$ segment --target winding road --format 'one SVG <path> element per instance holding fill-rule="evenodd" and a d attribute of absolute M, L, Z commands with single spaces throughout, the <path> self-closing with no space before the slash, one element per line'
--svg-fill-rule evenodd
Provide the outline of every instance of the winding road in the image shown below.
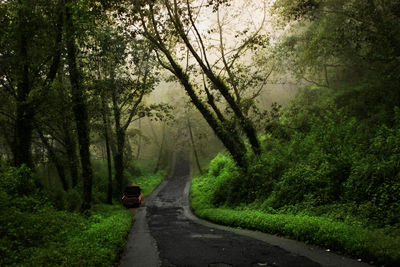
<path fill-rule="evenodd" d="M 316 266 L 369 266 L 369 265 L 312 247 L 298 242 L 256 232 L 230 228 L 206 222 L 195 217 L 190 211 L 188 204 L 188 194 L 191 173 L 189 161 L 185 153 L 180 153 L 175 157 L 173 171 L 169 176 L 146 201 L 145 205 L 140 208 L 137 214 L 120 263 L 122 267 L 129 266 L 145 267 L 160 266 L 256 266 L 305 266 L 309 267 Z"/>

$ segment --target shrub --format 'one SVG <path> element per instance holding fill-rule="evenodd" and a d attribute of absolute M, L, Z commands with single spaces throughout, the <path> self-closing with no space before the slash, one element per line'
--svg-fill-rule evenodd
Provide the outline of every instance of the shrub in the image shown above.
<path fill-rule="evenodd" d="M 26 196 L 31 195 L 36 192 L 39 186 L 36 178 L 33 174 L 31 170 L 26 165 L 22 165 L 20 168 L 12 167 L 7 168 L 0 173 L 0 189 L 5 191 L 7 194 L 14 195 L 20 195 L 20 196 L 24 195 Z"/>
<path fill-rule="evenodd" d="M 129 212 L 120 206 L 98 205 L 93 207 L 88 218 L 80 214 L 63 211 L 57 211 L 50 207 L 34 213 L 22 213 L 14 210 L 6 217 L 2 215 L 0 232 L 2 237 L 0 241 L 0 265 L 37 266 L 110 266 L 116 263 L 125 242 L 126 236 L 130 229 L 132 218 Z"/>
<path fill-rule="evenodd" d="M 231 165 L 233 164 L 231 158 L 223 154 L 219 153 L 210 163 L 209 165 L 209 169 L 208 173 L 210 176 L 217 177 L 220 175 L 222 170 L 229 165 Z"/>
<path fill-rule="evenodd" d="M 369 201 L 369 212 L 368 217 L 372 220 L 382 225 L 400 223 L 400 197 L 398 193 L 400 190 L 400 132 L 400 128 L 389 128 L 383 125 L 379 130 L 375 138 L 373 139 L 369 148 L 369 153 L 355 162 L 353 166 L 349 180 L 345 183 L 346 194 L 346 198 L 355 201 L 360 204 Z"/>
<path fill-rule="evenodd" d="M 68 211 L 77 211 L 80 207 L 82 203 L 82 197 L 79 191 L 75 189 L 71 189 L 67 192 L 66 197 L 67 207 L 66 207 Z"/>

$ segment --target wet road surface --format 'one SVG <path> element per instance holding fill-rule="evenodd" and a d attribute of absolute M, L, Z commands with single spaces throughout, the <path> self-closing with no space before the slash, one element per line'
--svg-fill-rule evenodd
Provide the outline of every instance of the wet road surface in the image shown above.
<path fill-rule="evenodd" d="M 184 153 L 176 157 L 174 170 L 169 177 L 153 195 L 147 200 L 145 205 L 139 209 L 132 231 L 128 240 L 127 247 L 121 261 L 121 266 L 143 266 L 147 267 L 156 266 L 244 266 L 306 266 L 322 266 L 306 257 L 294 254 L 279 247 L 250 237 L 241 235 L 228 231 L 206 226 L 188 218 L 187 213 L 187 198 L 184 193 L 190 174 L 190 165 Z"/>

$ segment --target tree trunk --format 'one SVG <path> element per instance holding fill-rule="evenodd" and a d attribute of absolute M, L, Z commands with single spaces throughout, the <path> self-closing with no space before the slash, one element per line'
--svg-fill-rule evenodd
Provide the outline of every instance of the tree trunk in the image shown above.
<path fill-rule="evenodd" d="M 67 59 L 69 70 L 69 76 L 71 84 L 72 106 L 75 118 L 77 128 L 79 148 L 79 152 L 81 161 L 83 184 L 83 201 L 81 209 L 83 212 L 91 208 L 92 192 L 92 183 L 93 177 L 89 151 L 90 141 L 88 119 L 87 108 L 81 83 L 81 79 L 76 60 L 76 55 L 75 32 L 70 6 L 65 6 L 66 22 L 66 33 Z"/>
<path fill-rule="evenodd" d="M 139 129 L 140 133 L 139 131 L 138 142 L 138 146 L 137 151 L 136 160 L 139 160 L 141 149 L 141 120 L 140 117 L 138 122 L 139 124 Z"/>
<path fill-rule="evenodd" d="M 218 137 L 231 154 L 238 166 L 247 169 L 248 166 L 246 156 L 246 149 L 244 145 L 241 141 L 240 137 L 232 133 L 227 132 L 221 124 L 220 124 L 207 107 L 196 94 L 186 74 L 183 73 L 182 69 L 173 59 L 169 52 L 167 56 L 174 70 L 176 76 L 184 87 L 190 98 L 191 98 L 192 102 L 200 112 Z"/>
<path fill-rule="evenodd" d="M 155 174 L 160 168 L 160 166 L 163 153 L 164 146 L 165 140 L 165 122 L 163 125 L 162 138 L 162 140 L 160 146 L 160 148 L 157 161 L 156 166 L 154 170 Z"/>
<path fill-rule="evenodd" d="M 160 62 L 164 67 L 170 71 L 177 77 L 192 101 L 192 102 L 202 115 L 214 132 L 230 153 L 238 166 L 246 170 L 248 166 L 246 155 L 246 148 L 241 138 L 237 133 L 229 131 L 213 114 L 205 103 L 200 98 L 196 93 L 187 75 L 183 70 L 181 66 L 177 63 L 168 49 L 165 45 L 158 31 L 158 26 L 154 16 L 152 5 L 149 5 L 150 9 L 149 16 L 151 23 L 152 30 L 156 32 L 154 36 L 147 28 L 145 21 L 142 16 L 142 25 L 145 31 L 146 36 L 166 57 L 170 65 L 171 66 L 167 66 L 161 62 Z M 186 44 L 187 40 L 184 40 Z M 194 47 L 188 47 L 189 49 Z"/>
<path fill-rule="evenodd" d="M 18 12 L 19 26 L 18 47 L 17 54 L 19 62 L 19 73 L 16 96 L 17 105 L 15 125 L 14 128 L 14 137 L 12 150 L 13 154 L 13 165 L 17 167 L 23 164 L 25 164 L 32 169 L 33 165 L 31 151 L 32 135 L 33 127 L 32 122 L 34 115 L 34 110 L 28 98 L 31 88 L 30 89 L 29 72 L 29 63 L 27 47 L 28 47 L 27 38 L 27 24 L 25 11 L 26 7 L 21 6 Z"/>
<path fill-rule="evenodd" d="M 115 178 L 117 182 L 118 186 L 118 191 L 121 195 L 123 191 L 124 171 L 124 152 L 123 154 L 124 148 L 125 140 L 125 135 L 123 131 L 119 130 L 117 130 L 117 150 L 115 155 L 114 158 Z"/>
<path fill-rule="evenodd" d="M 112 204 L 112 194 L 113 190 L 112 185 L 112 170 L 111 157 L 111 153 L 110 148 L 108 134 L 106 138 L 105 136 L 106 142 L 106 147 L 107 159 L 108 177 L 108 183 L 107 198 L 107 202 L 108 204 Z"/>
<path fill-rule="evenodd" d="M 124 154 L 123 154 L 125 142 L 125 134 L 124 130 L 121 125 L 121 116 L 120 111 L 118 106 L 117 95 L 114 87 L 112 93 L 113 108 L 114 118 L 116 137 L 116 150 L 114 156 L 115 179 L 116 179 L 118 186 L 118 194 L 122 194 L 123 189 L 124 173 L 123 175 L 124 169 Z M 113 73 L 111 78 L 113 81 Z"/>
<path fill-rule="evenodd" d="M 12 142 L 13 164 L 15 167 L 25 163 L 28 167 L 33 168 L 32 152 L 31 151 L 33 127 L 33 121 L 35 114 L 35 108 L 30 98 L 28 97 L 31 91 L 31 87 L 33 83 L 30 71 L 28 53 L 28 36 L 34 33 L 28 32 L 28 22 L 27 18 L 31 15 L 27 13 L 29 9 L 26 3 L 19 1 L 20 6 L 18 12 L 18 16 L 17 20 L 18 26 L 18 47 L 16 51 L 16 55 L 18 59 L 19 65 L 17 80 L 18 79 L 16 97 L 16 116 L 14 130 L 14 137 Z M 44 81 L 42 92 L 46 93 L 51 84 L 56 76 L 60 61 L 61 51 L 60 47 L 62 35 L 63 21 L 62 12 L 59 12 L 57 22 L 55 41 L 55 49 L 53 53 L 52 63 L 49 72 Z M 42 95 L 43 100 L 44 95 Z"/>
<path fill-rule="evenodd" d="M 201 174 L 203 174 L 199 160 L 197 151 L 196 146 L 195 144 L 193 135 L 191 125 L 189 118 L 188 117 L 187 121 L 190 137 L 193 150 L 197 166 L 200 173 Z"/>
<path fill-rule="evenodd" d="M 32 123 L 34 115 L 32 110 L 31 104 L 27 103 L 20 103 L 27 101 L 26 99 L 16 104 L 17 108 L 15 126 L 14 132 L 13 153 L 13 164 L 16 168 L 25 163 L 28 167 L 33 168 L 32 154 L 31 151 L 32 135 L 33 127 Z"/>
<path fill-rule="evenodd" d="M 101 93 L 102 115 L 104 136 L 105 140 L 106 152 L 107 161 L 108 177 L 107 199 L 107 204 L 112 204 L 112 195 L 113 191 L 112 186 L 112 168 L 111 157 L 110 144 L 109 131 L 108 110 L 107 104 L 105 98 L 104 90 L 102 89 L 101 88 Z M 99 80 L 102 80 L 102 75 L 100 69 L 100 64 L 98 64 L 98 72 Z"/>
<path fill-rule="evenodd" d="M 229 89 L 225 83 L 212 71 L 211 67 L 207 66 L 191 44 L 182 24 L 177 14 L 173 15 L 170 13 L 171 18 L 175 26 L 175 28 L 184 42 L 186 46 L 199 64 L 204 73 L 207 77 L 215 86 L 225 99 L 234 112 L 235 116 L 239 119 L 241 128 L 243 129 L 251 145 L 253 152 L 257 155 L 261 154 L 261 149 L 260 144 L 258 140 L 257 135 L 255 128 L 253 124 L 243 113 L 241 109 L 236 101 L 229 91 Z M 171 11 L 171 7 L 167 4 L 167 9 L 168 7 Z"/>
<path fill-rule="evenodd" d="M 102 117 L 103 121 L 104 133 L 105 142 L 107 159 L 108 177 L 107 203 L 112 205 L 112 172 L 111 155 L 109 137 L 108 125 L 107 112 L 107 108 L 104 97 L 103 93 L 101 97 L 102 107 Z"/>
<path fill-rule="evenodd" d="M 71 136 L 71 129 L 69 121 L 66 120 L 68 120 L 67 118 L 63 125 L 64 133 L 64 140 L 66 152 L 66 154 L 68 161 L 68 165 L 70 173 L 72 188 L 76 187 L 78 183 L 79 172 L 78 171 L 78 161 L 76 149 L 76 143 L 73 136 Z"/>

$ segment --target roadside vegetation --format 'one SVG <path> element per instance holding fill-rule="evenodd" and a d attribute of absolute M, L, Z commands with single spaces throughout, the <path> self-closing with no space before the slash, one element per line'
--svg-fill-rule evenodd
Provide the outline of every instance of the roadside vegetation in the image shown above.
<path fill-rule="evenodd" d="M 283 27 L 281 35 L 269 50 L 268 59 L 280 71 L 296 77 L 299 87 L 297 95 L 283 107 L 276 102 L 264 113 L 261 120 L 252 119 L 259 128 L 258 135 L 261 153 L 255 153 L 251 139 L 245 140 L 246 166 L 229 149 L 213 158 L 206 173 L 194 178 L 191 190 L 191 204 L 194 211 L 200 217 L 224 224 L 258 230 L 299 240 L 384 266 L 400 266 L 400 217 L 400 84 L 399 53 L 397 48 L 400 44 L 399 1 L 342 1 L 338 0 L 296 1 L 279 0 L 274 3 L 272 10 Z"/>
<path fill-rule="evenodd" d="M 79 192 L 71 190 L 63 194 L 53 192 L 40 186 L 40 178 L 23 165 L 19 168 L 8 168 L 3 166 L 0 171 L 0 228 L 0 266 L 111 266 L 118 263 L 126 241 L 126 237 L 130 230 L 132 221 L 132 214 L 118 203 L 118 199 L 113 199 L 117 204 L 112 205 L 104 204 L 106 200 L 106 193 L 94 190 L 94 206 L 88 211 L 83 214 L 78 211 L 82 201 Z M 143 173 L 139 176 L 135 176 L 127 171 L 128 183 L 135 183 L 141 185 L 144 195 L 148 195 L 163 179 L 165 172 L 160 170 L 157 174 Z M 98 162 L 100 169 L 95 169 L 94 176 L 101 188 L 102 180 L 106 185 L 107 179 L 101 168 L 107 167 Z"/>
<path fill-rule="evenodd" d="M 400 264 L 400 197 L 398 193 L 400 189 L 400 109 L 394 105 L 387 106 L 397 94 L 391 87 L 379 87 L 379 93 L 372 93 L 369 85 L 364 88 L 348 88 L 334 94 L 325 88 L 313 87 L 304 89 L 288 107 L 273 115 L 274 119 L 267 125 L 269 132 L 260 138 L 264 150 L 260 158 L 250 156 L 251 165 L 247 171 L 240 170 L 228 154 L 221 153 L 211 161 L 207 174 L 193 178 L 191 194 L 191 204 L 194 211 L 200 217 L 228 225 L 259 230 L 268 233 L 281 235 L 317 245 L 371 262 L 394 266 Z M 365 96 L 359 94 L 360 90 L 369 91 L 368 98 L 379 98 L 383 102 L 359 113 L 357 106 L 362 107 L 367 100 Z"/>

